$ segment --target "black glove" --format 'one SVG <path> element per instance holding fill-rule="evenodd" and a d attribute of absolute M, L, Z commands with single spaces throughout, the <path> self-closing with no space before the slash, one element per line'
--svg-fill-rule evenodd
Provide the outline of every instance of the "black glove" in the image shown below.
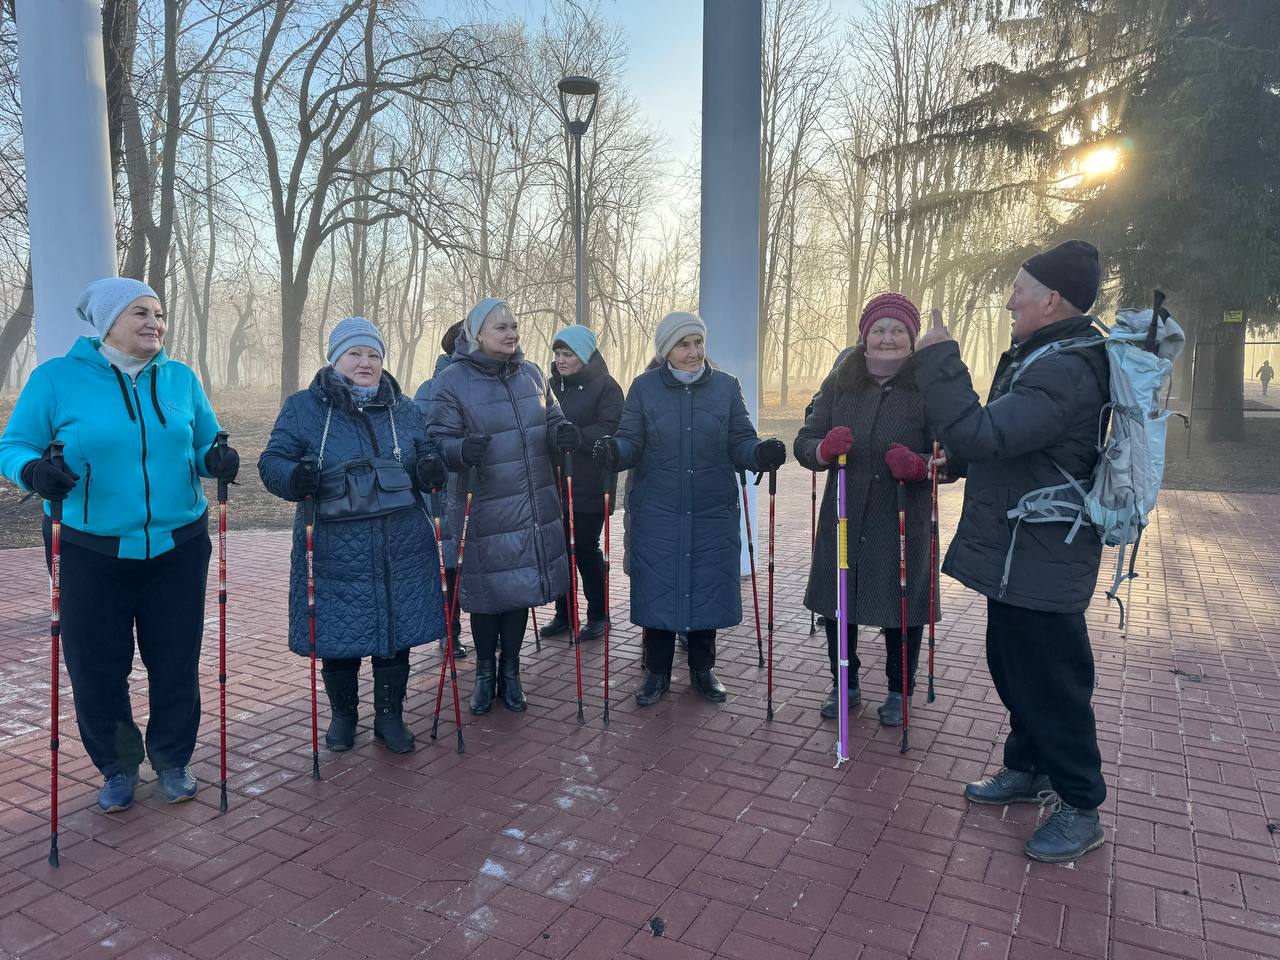
<path fill-rule="evenodd" d="M 45 500 L 60 502 L 65 499 L 80 477 L 62 462 L 55 465 L 52 461 L 50 450 L 46 449 L 41 459 L 31 461 L 22 468 L 21 478 L 24 485 Z"/>
<path fill-rule="evenodd" d="M 592 447 L 591 454 L 593 461 L 607 471 L 613 471 L 619 459 L 619 452 L 616 440 L 611 437 L 605 437 L 595 442 Z"/>
<path fill-rule="evenodd" d="M 461 456 L 462 461 L 469 466 L 476 466 L 481 464 L 491 441 L 491 437 L 485 436 L 468 436 L 462 441 Z"/>
<path fill-rule="evenodd" d="M 448 472 L 446 466 L 436 455 L 432 454 L 418 460 L 415 469 L 416 482 L 420 491 L 433 491 L 443 489 L 448 479 Z"/>
<path fill-rule="evenodd" d="M 295 466 L 290 479 L 290 490 L 294 499 L 301 500 L 308 496 L 313 495 L 318 491 L 320 484 L 320 474 L 316 462 L 310 459 L 301 461 Z"/>
<path fill-rule="evenodd" d="M 555 432 L 555 444 L 558 449 L 564 452 L 574 452 L 581 446 L 581 431 L 572 422 L 564 421 L 557 426 Z"/>
<path fill-rule="evenodd" d="M 757 447 L 755 453 L 758 472 L 767 472 L 775 470 L 782 466 L 786 460 L 786 445 L 778 439 L 768 439 L 760 443 Z"/>
<path fill-rule="evenodd" d="M 204 460 L 207 471 L 216 479 L 220 481 L 233 482 L 237 476 L 240 464 L 240 458 L 238 452 L 230 446 L 220 446 L 215 444 L 206 454 Z"/>

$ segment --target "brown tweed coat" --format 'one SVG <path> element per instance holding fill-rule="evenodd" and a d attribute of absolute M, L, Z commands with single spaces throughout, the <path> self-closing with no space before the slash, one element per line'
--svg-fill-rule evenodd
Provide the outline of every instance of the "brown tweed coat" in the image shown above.
<path fill-rule="evenodd" d="M 797 460 L 807 468 L 825 472 L 827 477 L 819 514 L 817 536 L 804 603 L 807 608 L 833 620 L 836 615 L 837 588 L 836 467 L 818 465 L 817 448 L 831 427 L 848 426 L 854 438 L 847 465 L 847 508 L 849 540 L 849 576 L 850 622 L 866 626 L 900 627 L 897 485 L 883 459 L 891 443 L 898 442 L 928 458 L 936 432 L 928 418 L 923 398 L 914 385 L 910 360 L 894 378 L 881 385 L 865 375 L 865 360 L 860 349 L 847 355 L 842 363 L 858 364 L 858 375 L 852 389 L 841 389 L 840 363 L 822 384 L 793 448 Z M 931 494 L 929 481 L 907 484 L 906 540 L 907 544 L 907 626 L 916 626 L 928 623 Z"/>

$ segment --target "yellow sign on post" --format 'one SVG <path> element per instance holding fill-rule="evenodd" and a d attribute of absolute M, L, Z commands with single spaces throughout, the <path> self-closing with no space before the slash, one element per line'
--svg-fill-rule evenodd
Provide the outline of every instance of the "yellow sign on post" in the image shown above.
<path fill-rule="evenodd" d="M 1230 310 L 1223 313 L 1223 323 L 1242 323 L 1244 319 L 1244 313 L 1240 310 Z"/>

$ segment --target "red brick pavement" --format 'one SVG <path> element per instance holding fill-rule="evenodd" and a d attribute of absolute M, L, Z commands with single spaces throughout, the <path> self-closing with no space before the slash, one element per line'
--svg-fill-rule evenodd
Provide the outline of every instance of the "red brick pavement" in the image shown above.
<path fill-rule="evenodd" d="M 455 754 L 452 723 L 437 744 L 427 738 L 438 654 L 416 654 L 410 716 L 421 746 L 413 755 L 394 758 L 371 741 L 367 707 L 357 750 L 324 757 L 322 781 L 310 780 L 307 664 L 283 650 L 287 535 L 232 531 L 229 726 L 232 808 L 217 814 L 216 608 L 211 606 L 205 658 L 205 716 L 195 769 L 205 785 L 196 802 L 168 808 L 145 781 L 131 811 L 106 817 L 92 806 L 98 780 L 64 716 L 61 869 L 46 866 L 48 654 L 45 575 L 34 550 L 0 552 L 0 957 L 391 958 L 832 958 L 860 960 L 1243 958 L 1280 956 L 1280 869 L 1272 826 L 1280 817 L 1280 677 L 1271 638 L 1280 622 L 1276 565 L 1280 498 L 1168 492 L 1146 542 L 1127 640 L 1116 631 L 1114 610 L 1099 601 L 1090 616 L 1099 668 L 1097 706 L 1108 787 L 1106 847 L 1071 866 L 1031 865 L 1020 852 L 1039 811 L 968 807 L 958 788 L 994 764 L 1005 718 L 984 668 L 982 601 L 946 580 L 937 702 L 916 705 L 910 754 L 897 753 L 898 734 L 875 725 L 884 659 L 867 637 L 866 705 L 852 723 L 852 763 L 833 770 L 833 727 L 815 712 L 826 687 L 823 657 L 800 603 L 808 544 L 808 476 L 789 466 L 780 505 L 777 719 L 765 722 L 765 673 L 757 667 L 751 626 L 725 635 L 720 653 L 730 701 L 718 708 L 689 696 L 683 676 L 660 706 L 639 712 L 629 694 L 637 679 L 638 631 L 624 623 L 625 583 L 618 569 L 612 725 L 601 726 L 601 650 L 586 649 L 588 724 L 576 724 L 573 661 L 562 640 L 526 656 L 530 712 L 466 719 L 466 755 Z M 946 491 L 944 527 L 953 528 L 959 489 Z"/>

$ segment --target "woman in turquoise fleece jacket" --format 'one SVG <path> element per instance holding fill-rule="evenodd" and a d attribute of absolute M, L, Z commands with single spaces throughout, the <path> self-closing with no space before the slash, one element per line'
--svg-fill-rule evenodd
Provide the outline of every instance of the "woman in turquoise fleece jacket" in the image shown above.
<path fill-rule="evenodd" d="M 133 720 L 127 681 L 134 660 L 134 634 L 148 675 L 151 707 L 144 746 L 168 802 L 191 799 L 197 787 L 187 768 L 195 743 L 200 715 L 198 664 L 203 631 L 205 588 L 211 546 L 207 526 L 207 504 L 199 477 L 234 480 L 240 459 L 232 448 L 215 446 L 219 426 L 204 390 L 191 369 L 164 354 L 165 319 L 157 294 L 140 281 L 108 277 L 87 285 L 76 310 L 100 335 L 80 337 L 66 356 L 45 362 L 34 370 L 0 439 L 0 474 L 46 500 L 45 539 L 49 548 L 48 500 L 63 501 L 61 631 L 81 738 L 105 782 L 97 802 L 106 813 L 130 806 L 144 750 L 143 738 Z M 53 441 L 64 443 L 64 462 L 55 464 L 48 454 Z"/>

